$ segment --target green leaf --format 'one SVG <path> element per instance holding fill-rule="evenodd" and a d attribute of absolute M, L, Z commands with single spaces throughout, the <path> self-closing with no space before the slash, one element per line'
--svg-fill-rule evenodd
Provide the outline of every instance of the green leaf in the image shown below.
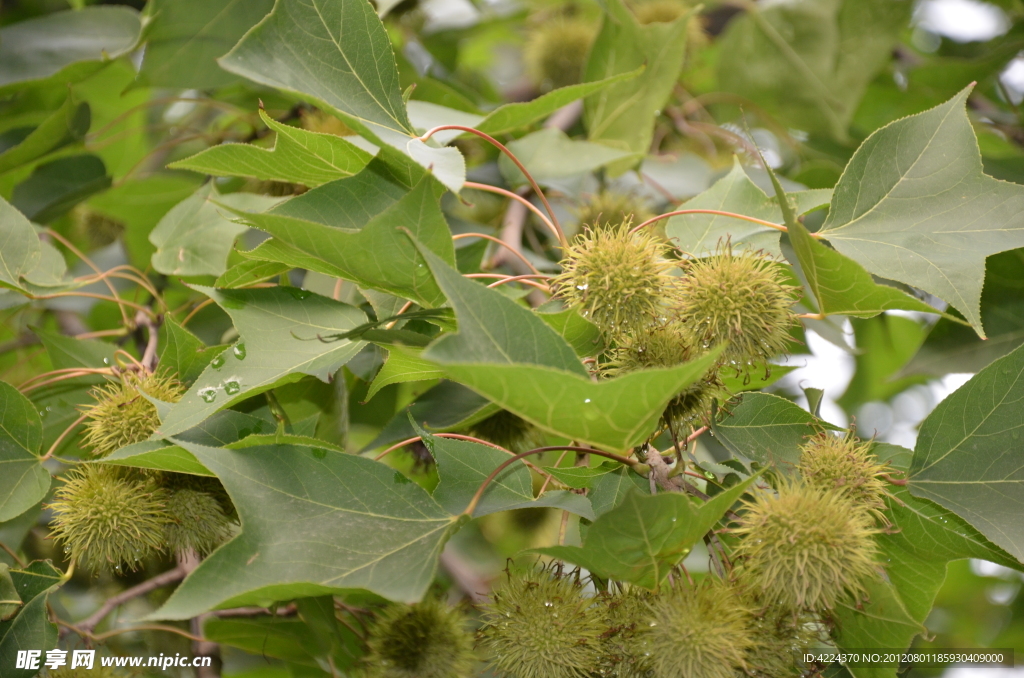
<path fill-rule="evenodd" d="M 975 372 L 1024 343 L 1024 248 L 993 255 L 987 258 L 985 281 L 981 299 L 981 315 L 988 339 L 982 339 L 971 329 L 946 318 L 940 318 L 932 328 L 924 343 L 902 371 L 901 376 L 922 374 L 937 377 L 953 372 Z"/>
<path fill-rule="evenodd" d="M 445 380 L 430 389 L 420 396 L 408 407 L 394 415 L 383 428 L 378 436 L 365 447 L 363 451 L 382 448 L 417 435 L 416 431 L 410 421 L 410 417 L 421 427 L 436 431 L 460 430 L 484 419 L 498 411 L 498 407 L 473 391 L 459 384 Z"/>
<path fill-rule="evenodd" d="M 1024 506 L 1024 467 L 1019 462 L 1020 436 L 1024 426 L 1024 411 L 1020 406 L 1024 393 L 1024 346 L 991 364 L 939 404 L 922 424 L 909 474 L 909 488 L 913 495 L 929 499 L 962 517 L 993 542 L 1024 563 L 1024 524 L 1020 519 Z"/>
<path fill-rule="evenodd" d="M 805 289 L 814 297 L 820 315 L 842 314 L 860 318 L 870 318 L 888 310 L 906 310 L 930 313 L 940 313 L 935 308 L 896 288 L 875 283 L 868 271 L 855 261 L 815 240 L 800 221 L 794 221 L 789 227 L 788 235 L 797 259 L 793 264 L 799 267 L 805 282 Z"/>
<path fill-rule="evenodd" d="M 734 454 L 762 465 L 775 464 L 783 470 L 789 469 L 799 461 L 799 447 L 807 437 L 821 430 L 839 430 L 834 426 L 821 420 L 789 400 L 773 394 L 754 392 L 743 394 L 739 404 L 730 408 L 730 416 L 713 424 L 713 430 L 717 439 Z"/>
<path fill-rule="evenodd" d="M 435 254 L 417 242 L 417 246 L 439 286 L 454 310 L 458 324 L 458 333 L 444 336 L 432 344 L 422 357 L 443 364 L 454 362 L 480 363 L 523 364 L 547 366 L 585 377 L 587 372 L 568 343 L 537 315 L 497 291 L 466 278 Z"/>
<path fill-rule="evenodd" d="M 749 5 L 745 16 L 734 19 L 720 40 L 719 81 L 722 89 L 739 95 L 781 117 L 785 124 L 797 129 L 826 133 L 841 141 L 847 140 L 847 128 L 869 83 L 889 60 L 893 46 L 898 42 L 913 10 L 912 3 L 891 2 L 887 0 L 799 0 L 764 7 Z"/>
<path fill-rule="evenodd" d="M 0 285 L 16 289 L 22 289 L 22 279 L 38 266 L 42 257 L 42 247 L 35 230 L 27 218 L 9 203 L 0 198 L 0 242 L 4 243 L 0 251 Z"/>
<path fill-rule="evenodd" d="M 553 113 L 557 110 L 579 99 L 593 95 L 612 85 L 625 82 L 637 77 L 644 72 L 646 66 L 642 66 L 633 71 L 621 73 L 601 80 L 562 87 L 542 95 L 528 102 L 518 102 L 505 104 L 492 111 L 475 127 L 480 131 L 493 136 L 508 133 L 531 124 Z"/>
<path fill-rule="evenodd" d="M 26 83 L 48 80 L 60 84 L 80 80 L 99 69 L 104 62 L 127 53 L 136 45 L 141 26 L 138 12 L 128 7 L 92 7 L 79 11 L 58 12 L 6 26 L 0 30 L 0 62 L 4 65 L 0 73 L 0 94 L 5 94 Z"/>
<path fill-rule="evenodd" d="M 256 656 L 265 656 L 313 667 L 319 666 L 316 660 L 318 645 L 309 628 L 303 621 L 297 618 L 254 617 L 250 618 L 223 618 L 211 617 L 203 624 L 203 636 L 213 642 L 239 648 Z"/>
<path fill-rule="evenodd" d="M 266 232 L 312 259 L 323 262 L 315 271 L 353 281 L 362 287 L 370 287 L 412 300 L 427 307 L 438 306 L 444 298 L 415 248 L 399 229 L 407 229 L 447 262 L 454 262 L 454 250 L 450 234 L 439 205 L 440 189 L 425 178 L 413 189 L 378 213 L 352 214 L 353 219 L 363 216 L 368 218 L 357 225 L 358 230 L 307 219 L 318 211 L 329 211 L 339 196 L 356 198 L 358 206 L 374 209 L 372 201 L 387 203 L 396 187 L 370 172 L 368 177 L 359 176 L 329 184 L 304 195 L 297 205 L 290 201 L 281 208 L 263 214 L 237 213 L 255 227 Z M 368 184 L 376 192 L 369 195 L 352 194 Z"/>
<path fill-rule="evenodd" d="M 558 128 L 544 128 L 509 143 L 508 148 L 523 164 L 540 185 L 552 185 L 598 169 L 629 156 L 629 152 L 596 143 L 571 139 Z M 502 155 L 498 162 L 503 175 L 510 184 L 527 185 L 527 179 L 507 156 Z"/>
<path fill-rule="evenodd" d="M 422 381 L 442 378 L 444 374 L 443 369 L 439 369 L 436 364 L 420 357 L 421 351 L 391 345 L 388 349 L 388 355 L 384 364 L 372 382 L 364 399 L 369 402 L 383 387 L 396 383 L 402 383 L 414 381 Z"/>
<path fill-rule="evenodd" d="M 109 188 L 112 181 L 102 160 L 92 153 L 64 157 L 36 166 L 30 176 L 14 187 L 11 203 L 29 219 L 38 223 L 50 223 L 90 196 Z"/>
<path fill-rule="evenodd" d="M 606 461 L 596 467 L 545 467 L 544 470 L 560 482 L 574 489 L 588 489 L 594 487 L 595 483 L 605 475 L 622 468 L 622 465 L 611 461 Z"/>
<path fill-rule="evenodd" d="M 415 602 L 423 596 L 432 582 L 441 548 L 461 521 L 445 512 L 418 484 L 395 479 L 395 470 L 366 458 L 293 446 L 256 447 L 237 451 L 182 444 L 220 478 L 238 511 L 243 528 L 240 535 L 213 553 L 179 586 L 164 606 L 151 616 L 160 619 L 187 619 L 215 607 L 269 603 L 277 600 L 333 593 L 362 588 L 395 601 Z"/>
<path fill-rule="evenodd" d="M 190 384 L 196 380 L 215 355 L 223 351 L 224 346 L 207 347 L 199 338 L 183 327 L 169 315 L 166 315 L 159 331 L 158 346 L 159 366 L 170 370 L 183 383 Z"/>
<path fill-rule="evenodd" d="M 188 158 L 168 165 L 173 169 L 184 169 L 217 176 L 248 176 L 263 180 L 296 182 L 312 188 L 334 180 L 355 175 L 371 160 L 372 155 L 344 138 L 330 134 L 313 132 L 276 122 L 261 109 L 260 116 L 265 124 L 277 134 L 274 149 L 267 149 L 249 144 L 230 143 L 214 146 Z"/>
<path fill-rule="evenodd" d="M 263 282 L 287 272 L 292 268 L 287 264 L 271 261 L 247 260 L 230 267 L 217 279 L 214 286 L 218 288 L 238 288 L 251 286 L 256 283 Z M 243 253 L 244 256 L 249 253 Z"/>
<path fill-rule="evenodd" d="M 898 120 L 872 134 L 854 154 L 836 188 L 828 216 L 820 232 L 839 252 L 857 261 L 872 273 L 922 289 L 952 304 L 984 336 L 979 312 L 986 256 L 1024 245 L 1024 187 L 995 180 L 983 174 L 980 152 L 965 107 L 970 87 L 945 103 L 921 114 Z"/>
<path fill-rule="evenodd" d="M 752 249 L 762 249 L 777 256 L 781 254 L 779 243 L 780 231 L 749 221 L 727 216 L 706 214 L 690 214 L 671 217 L 667 222 L 666 233 L 673 243 L 683 251 L 698 256 L 715 251 L 721 241 L 728 238 L 735 247 L 748 247 Z M 782 214 L 776 199 L 767 195 L 750 179 L 737 158 L 734 158 L 732 169 L 707 190 L 679 206 L 679 209 L 701 209 L 726 211 L 775 223 L 782 223 Z M 828 204 L 832 194 L 830 190 L 793 191 L 788 196 L 794 204 L 794 211 L 799 215 Z"/>
<path fill-rule="evenodd" d="M 149 240 L 157 249 L 151 260 L 155 270 L 166 275 L 184 276 L 217 275 L 225 273 L 227 260 L 235 240 L 248 227 L 231 219 L 227 208 L 262 211 L 280 202 L 280 198 L 247 193 L 237 193 L 220 196 L 216 193 L 212 183 L 208 183 L 170 210 L 149 234 Z"/>
<path fill-rule="evenodd" d="M 599 329 L 590 321 L 582 317 L 576 309 L 564 309 L 559 311 L 551 312 L 538 310 L 537 315 L 560 335 L 571 346 L 578 356 L 583 357 L 594 356 L 601 352 L 604 347 L 603 337 Z"/>
<path fill-rule="evenodd" d="M 387 32 L 369 4 L 363 0 L 277 0 L 271 13 L 245 35 L 232 50 L 218 61 L 223 68 L 261 84 L 308 97 L 334 110 L 354 129 L 374 144 L 392 146 L 432 173 L 438 180 L 453 191 L 459 191 L 465 178 L 465 162 L 456 148 L 438 148 L 417 140 L 402 97 L 397 68 Z"/>
<path fill-rule="evenodd" d="M 43 434 L 41 419 L 33 404 L 14 387 L 4 382 L 0 382 L 0 479 L 0 522 L 9 520 L 23 513 L 42 499 L 50 487 L 50 474 L 43 468 L 39 457 Z"/>
<path fill-rule="evenodd" d="M 601 29 L 591 49 L 583 79 L 589 83 L 632 71 L 646 64 L 644 72 L 637 77 L 605 88 L 585 100 L 584 120 L 588 133 L 588 139 L 625 151 L 631 158 L 612 167 L 612 174 L 619 174 L 648 152 L 652 142 L 655 119 L 668 100 L 682 70 L 690 15 L 683 16 L 671 23 L 653 23 L 642 26 L 638 24 L 633 14 L 621 0 L 609 0 L 605 5 L 606 12 Z"/>
<path fill-rule="evenodd" d="M 833 638 L 838 648 L 885 648 L 895 650 L 907 649 L 914 636 L 926 630 L 922 622 L 911 616 L 892 584 L 877 578 L 864 583 L 868 594 L 867 601 L 856 607 L 847 602 L 840 603 L 835 612 L 837 628 Z M 888 664 L 881 663 L 868 667 L 849 667 L 850 672 L 857 678 L 893 678 L 899 662 Z"/>
<path fill-rule="evenodd" d="M 159 440 L 150 440 L 133 444 L 116 451 L 103 459 L 103 463 L 122 466 L 202 476 L 213 476 L 212 472 L 196 460 L 192 454 L 177 445 L 171 445 Z"/>
<path fill-rule="evenodd" d="M 19 595 L 15 584 L 9 571 L 9 566 L 5 563 L 0 563 L 0 621 L 5 621 L 11 618 L 24 601 Z"/>
<path fill-rule="evenodd" d="M 351 306 L 295 288 L 280 288 L 225 290 L 197 287 L 225 310 L 231 318 L 241 338 L 238 343 L 215 358 L 165 419 L 155 437 L 170 437 L 195 426 L 217 411 L 276 386 L 298 380 L 303 375 L 312 375 L 325 382 L 361 349 L 363 343 L 343 341 L 324 342 L 317 339 L 317 335 L 343 332 L 365 321 L 365 314 Z"/>
<path fill-rule="evenodd" d="M 681 493 L 662 493 L 647 497 L 636 490 L 631 491 L 620 505 L 597 518 L 587 531 L 586 541 L 582 547 L 560 546 L 534 549 L 534 551 L 574 563 L 606 578 L 632 583 L 655 591 L 671 569 L 685 558 L 695 544 L 717 524 L 753 481 L 752 477 L 700 505 Z"/>
<path fill-rule="evenodd" d="M 103 368 L 115 364 L 116 345 L 94 339 L 82 339 L 70 337 L 53 332 L 38 328 L 32 328 L 34 332 L 44 346 L 52 364 L 53 369 L 64 369 L 76 367 Z M 94 383 L 104 383 L 105 379 L 101 376 L 97 375 L 90 378 Z"/>
<path fill-rule="evenodd" d="M 70 95 L 61 107 L 49 116 L 18 144 L 3 151 L 0 155 L 0 174 L 40 158 L 66 145 L 83 139 L 89 128 L 91 119 L 89 105 L 83 102 L 78 103 Z"/>
<path fill-rule="evenodd" d="M 455 516 L 464 511 L 486 478 L 501 464 L 511 458 L 508 453 L 489 446 L 471 442 L 433 436 L 417 426 L 417 432 L 436 460 L 439 482 L 432 495 L 435 501 Z M 587 497 L 562 490 L 548 491 L 535 499 L 531 473 L 527 466 L 520 461 L 511 464 L 490 482 L 471 516 L 475 518 L 497 512 L 524 508 L 551 507 L 563 509 L 591 520 L 595 517 Z"/>
<path fill-rule="evenodd" d="M 48 593 L 44 591 L 29 600 L 15 617 L 8 621 L 0 622 L 0 665 L 4 666 L 4 678 L 34 678 L 38 673 L 38 669 L 19 669 L 15 668 L 18 651 L 33 650 L 42 651 L 44 658 L 46 651 L 56 647 L 58 638 L 57 627 L 50 620 L 47 607 Z"/>
<path fill-rule="evenodd" d="M 595 515 L 600 516 L 620 505 L 630 493 L 634 489 L 646 495 L 650 493 L 650 483 L 648 478 L 644 478 L 630 469 L 623 466 L 619 469 L 610 473 L 603 475 L 596 479 L 592 490 L 588 495 L 594 510 Z"/>
<path fill-rule="evenodd" d="M 215 60 L 230 50 L 246 32 L 272 9 L 274 0 L 154 0 L 147 5 L 144 39 L 146 46 L 138 80 L 140 85 L 178 89 L 210 89 L 232 83 L 236 79 L 221 69 Z"/>

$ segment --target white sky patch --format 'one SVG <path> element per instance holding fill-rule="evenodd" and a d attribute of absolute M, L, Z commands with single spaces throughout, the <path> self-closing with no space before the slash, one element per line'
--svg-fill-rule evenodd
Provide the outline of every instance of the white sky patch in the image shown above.
<path fill-rule="evenodd" d="M 989 40 L 1009 31 L 1010 23 L 1004 12 L 996 6 L 977 0 L 924 0 L 917 8 L 915 17 L 918 27 L 960 42 L 981 41 Z"/>

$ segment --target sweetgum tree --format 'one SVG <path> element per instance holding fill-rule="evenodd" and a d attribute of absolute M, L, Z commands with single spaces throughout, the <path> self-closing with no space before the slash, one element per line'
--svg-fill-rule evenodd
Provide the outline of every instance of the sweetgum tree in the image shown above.
<path fill-rule="evenodd" d="M 1023 46 L 1019 25 L 985 43 L 958 44 L 913 27 L 910 0 L 711 2 L 697 9 L 680 0 L 490 3 L 341 0 L 150 0 L 145 6 L 20 0 L 0 8 L 0 378 L 0 674 L 9 678 L 119 676 L 121 668 L 76 669 L 45 651 L 93 648 L 100 655 L 208 656 L 210 666 L 169 668 L 172 673 L 248 677 L 565 677 L 896 676 L 898 662 L 832 664 L 823 656 L 840 649 L 902 650 L 931 638 L 926 624 L 951 562 L 973 558 L 1024 571 L 1024 313 L 1024 124 L 998 74 Z M 951 372 L 975 374 L 921 422 L 912 451 L 854 415 Z M 855 355 L 850 385 L 788 378 L 814 334 Z M 1012 25 L 1016 4 L 998 3 Z"/>

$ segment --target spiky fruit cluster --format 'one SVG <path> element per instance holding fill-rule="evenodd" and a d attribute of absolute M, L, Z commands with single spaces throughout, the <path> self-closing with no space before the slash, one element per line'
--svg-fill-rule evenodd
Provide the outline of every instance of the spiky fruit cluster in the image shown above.
<path fill-rule="evenodd" d="M 491 601 L 486 606 L 480 636 L 481 643 L 490 655 L 490 665 L 497 675 L 509 678 L 581 678 L 596 670 L 602 659 L 602 635 L 605 631 L 602 612 L 595 599 L 582 596 L 582 583 L 573 576 L 546 569 L 533 571 L 510 571 L 506 583 L 492 594 Z"/>
<path fill-rule="evenodd" d="M 811 437 L 801 448 L 801 457 L 797 467 L 806 485 L 842 494 L 858 507 L 867 510 L 884 521 L 883 511 L 886 507 L 884 499 L 888 494 L 883 476 L 893 470 L 886 464 L 880 463 L 871 451 L 871 443 L 858 440 L 854 435 L 839 436 L 829 433 L 824 433 Z"/>
<path fill-rule="evenodd" d="M 865 582 L 878 575 L 877 548 L 874 538 L 878 532 L 868 512 L 855 510 L 850 501 L 842 494 L 790 481 L 781 481 L 777 495 L 763 492 L 747 505 L 735 533 L 741 537 L 736 552 L 742 560 L 742 577 L 757 593 L 766 605 L 794 611 L 807 610 L 822 611 L 834 608 L 840 600 L 855 600 L 863 596 Z"/>
<path fill-rule="evenodd" d="M 592 24 L 581 19 L 568 17 L 560 17 L 553 20 L 546 21 L 532 30 L 524 51 L 524 57 L 528 73 L 535 85 L 542 90 L 551 90 L 579 83 L 582 78 L 583 70 L 589 50 L 595 36 L 595 30 Z"/>
<path fill-rule="evenodd" d="M 166 510 L 166 492 L 156 486 L 152 479 L 117 467 L 88 464 L 70 472 L 64 479 L 64 484 L 55 492 L 55 500 L 50 506 L 54 514 L 52 536 L 63 543 L 71 557 L 89 569 L 135 570 L 143 558 L 163 549 L 163 530 L 170 518 Z"/>
<path fill-rule="evenodd" d="M 658 323 L 663 316 L 675 279 L 667 273 L 674 265 L 665 259 L 668 248 L 647 232 L 630 233 L 629 224 L 625 223 L 611 229 L 589 230 L 568 247 L 562 262 L 562 272 L 554 281 L 558 293 L 571 306 L 579 307 L 582 314 L 610 336 L 619 337 L 646 329 Z"/>
<path fill-rule="evenodd" d="M 427 599 L 416 605 L 394 604 L 385 609 L 377 618 L 368 639 L 369 652 L 364 661 L 367 667 L 366 676 L 370 678 L 467 678 L 472 674 L 476 660 L 471 633 L 466 629 L 466 617 L 460 611 L 434 599 Z"/>
<path fill-rule="evenodd" d="M 754 642 L 750 627 L 751 611 L 747 603 L 727 583 L 709 577 L 699 586 L 679 586 L 672 588 L 652 605 L 649 624 L 642 636 L 653 678 L 733 678 L 746 667 L 745 655 Z"/>
<path fill-rule="evenodd" d="M 507 410 L 501 410 L 495 414 L 475 424 L 470 430 L 474 436 L 491 442 L 514 452 L 519 453 L 542 446 L 544 442 L 544 435 L 536 426 Z"/>
<path fill-rule="evenodd" d="M 648 658 L 645 651 L 645 644 L 640 638 L 647 627 L 651 603 L 656 599 L 654 594 L 636 587 L 629 587 L 621 590 L 602 594 L 599 599 L 599 604 L 604 615 L 607 630 L 602 636 L 602 663 L 596 674 L 608 678 L 645 678 L 649 675 Z"/>
<path fill-rule="evenodd" d="M 155 406 L 141 394 L 166 402 L 177 402 L 185 392 L 184 386 L 174 378 L 165 373 L 140 374 L 135 372 L 124 372 L 118 381 L 93 390 L 91 394 L 96 403 L 86 408 L 87 415 L 83 443 L 96 457 L 103 457 L 123 447 L 148 439 L 161 423 Z"/>
<path fill-rule="evenodd" d="M 634 10 L 637 20 L 640 24 L 661 23 L 671 23 L 686 15 L 691 9 L 687 4 L 678 0 L 647 0 L 635 4 Z"/>
<path fill-rule="evenodd" d="M 632 194 L 604 190 L 588 198 L 577 210 L 577 217 L 581 226 L 594 230 L 609 229 L 626 222 L 641 223 L 654 216 L 643 200 Z"/>
<path fill-rule="evenodd" d="M 789 342 L 789 330 L 796 318 L 791 308 L 796 299 L 796 288 L 785 281 L 782 269 L 762 253 L 745 251 L 735 254 L 728 243 L 713 256 L 688 261 L 685 265 L 676 307 L 677 316 L 696 345 L 708 348 L 727 342 L 723 359 L 739 365 L 771 358 L 784 351 Z"/>
<path fill-rule="evenodd" d="M 811 615 L 768 607 L 754 617 L 751 624 L 751 631 L 754 641 L 747 653 L 747 674 L 761 678 L 799 678 L 804 674 L 806 666 L 797 659 L 810 647 L 824 640 L 821 623 Z"/>
<path fill-rule="evenodd" d="M 234 523 L 225 513 L 221 503 L 215 496 L 209 493 L 189 488 L 181 488 L 170 492 L 166 504 L 166 510 L 168 517 L 164 532 L 165 543 L 172 552 L 183 553 L 194 551 L 200 555 L 207 555 L 233 535 Z"/>

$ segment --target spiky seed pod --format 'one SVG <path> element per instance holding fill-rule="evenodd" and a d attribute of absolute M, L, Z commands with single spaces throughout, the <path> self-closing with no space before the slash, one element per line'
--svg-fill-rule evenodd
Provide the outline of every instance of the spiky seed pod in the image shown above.
<path fill-rule="evenodd" d="M 692 360 L 698 356 L 698 351 L 694 350 L 687 335 L 680 326 L 672 324 L 653 327 L 643 332 L 621 338 L 605 370 L 606 374 L 612 376 L 649 368 L 673 367 Z M 729 399 L 730 395 L 718 373 L 718 367 L 714 366 L 706 375 L 673 398 L 668 405 L 663 415 L 664 421 L 678 431 L 684 431 L 697 422 L 706 423 L 709 419 L 713 401 Z"/>
<path fill-rule="evenodd" d="M 531 31 L 524 52 L 527 71 L 532 81 L 538 88 L 546 91 L 579 83 L 582 78 L 583 70 L 589 50 L 595 36 L 595 28 L 591 23 L 576 18 L 560 17 L 540 24 Z"/>
<path fill-rule="evenodd" d="M 786 283 L 782 271 L 771 258 L 760 252 L 745 251 L 736 254 L 727 243 L 715 255 L 702 259 L 690 260 L 685 264 L 676 309 L 679 319 L 696 345 L 707 348 L 728 342 L 722 360 L 740 365 L 774 357 L 785 350 L 789 342 L 789 330 L 796 318 L 791 308 L 796 299 L 796 287 Z"/>
<path fill-rule="evenodd" d="M 167 402 L 177 402 L 185 392 L 185 386 L 164 372 L 142 375 L 132 372 L 124 372 L 119 381 L 94 389 L 91 394 L 96 403 L 86 408 L 87 417 L 83 442 L 96 457 L 103 457 L 123 447 L 148 439 L 161 423 L 155 406 L 141 394 L 140 390 L 153 398 Z"/>
<path fill-rule="evenodd" d="M 218 499 L 209 493 L 184 488 L 170 492 L 166 504 L 166 510 L 170 518 L 165 527 L 165 538 L 168 548 L 174 553 L 186 553 L 193 550 L 199 554 L 205 556 L 231 537 L 234 531 L 234 523 L 225 513 Z"/>
<path fill-rule="evenodd" d="M 625 222 L 641 223 L 654 216 L 646 204 L 636 195 L 603 190 L 587 199 L 577 210 L 577 216 L 581 226 L 596 230 L 613 228 Z"/>
<path fill-rule="evenodd" d="M 610 229 L 588 230 L 567 248 L 565 257 L 561 263 L 562 273 L 553 281 L 558 293 L 571 306 L 578 306 L 584 315 L 610 336 L 619 337 L 644 330 L 662 321 L 677 279 L 667 273 L 675 265 L 666 259 L 667 247 L 646 231 L 630 234 L 628 222 Z"/>
<path fill-rule="evenodd" d="M 606 630 L 602 637 L 602 663 L 596 674 L 606 678 L 647 678 L 650 670 L 649 661 L 641 638 L 647 623 L 651 604 L 655 599 L 655 595 L 637 587 L 629 587 L 622 590 L 602 594 L 598 600 L 605 619 Z"/>
<path fill-rule="evenodd" d="M 854 435 L 838 436 L 829 433 L 824 433 L 811 437 L 801 448 L 801 457 L 797 467 L 806 484 L 821 489 L 843 493 L 855 504 L 869 511 L 883 522 L 888 522 L 882 512 L 886 507 L 885 498 L 888 494 L 886 484 L 882 477 L 893 470 L 887 465 L 878 461 L 871 451 L 871 442 L 859 441 Z"/>
<path fill-rule="evenodd" d="M 64 478 L 64 483 L 55 493 L 55 501 L 49 506 L 53 511 L 52 537 L 65 544 L 65 551 L 80 564 L 92 570 L 109 569 L 119 573 L 123 569 L 135 570 L 142 558 L 162 550 L 165 526 L 170 519 L 166 511 L 166 493 L 148 479 L 119 468 L 88 463 L 72 471 Z"/>
<path fill-rule="evenodd" d="M 536 426 L 507 410 L 501 410 L 495 414 L 473 425 L 470 430 L 473 436 L 486 440 L 514 452 L 519 453 L 542 446 L 544 442 L 544 434 Z"/>
<path fill-rule="evenodd" d="M 466 619 L 463 613 L 435 599 L 426 599 L 417 605 L 394 604 L 385 609 L 379 616 L 371 629 L 368 642 L 369 652 L 365 659 L 367 678 L 467 678 L 472 674 L 476 660 L 471 633 L 466 629 Z"/>
<path fill-rule="evenodd" d="M 104 247 L 113 243 L 125 232 L 125 226 L 123 222 L 100 212 L 82 203 L 75 207 L 71 212 L 72 230 L 76 238 L 88 242 L 90 246 L 95 248 Z"/>
<path fill-rule="evenodd" d="M 750 626 L 754 641 L 747 653 L 747 674 L 761 678 L 799 678 L 805 674 L 806 665 L 798 660 L 800 655 L 815 644 L 826 640 L 822 624 L 811 615 L 768 607 L 754 617 Z M 754 605 L 760 607 L 755 600 Z"/>
<path fill-rule="evenodd" d="M 641 636 L 645 654 L 649 656 L 653 678 L 732 678 L 745 668 L 745 654 L 753 643 L 750 627 L 751 609 L 729 584 L 710 577 L 698 586 L 681 585 L 668 590 L 651 606 L 647 627 Z"/>
<path fill-rule="evenodd" d="M 331 134 L 337 136 L 350 136 L 356 133 L 341 120 L 320 110 L 302 110 L 300 114 L 301 124 L 303 128 L 309 131 L 320 133 Z"/>
<path fill-rule="evenodd" d="M 511 571 L 505 584 L 493 593 L 491 600 L 485 607 L 482 627 L 479 632 L 481 645 L 489 654 L 490 667 L 497 675 L 509 678 L 585 678 L 600 665 L 602 645 L 601 638 L 605 630 L 602 613 L 594 598 L 584 597 L 582 584 L 573 576 L 561 576 L 548 570 Z"/>
<path fill-rule="evenodd" d="M 742 561 L 742 579 L 756 591 L 766 606 L 776 606 L 789 611 L 811 610 L 822 611 L 833 608 L 840 600 L 861 597 L 864 592 L 864 584 L 871 577 L 878 576 L 877 547 L 874 537 L 878 533 L 869 514 L 858 510 L 844 494 L 785 480 L 780 482 L 777 495 L 762 493 L 748 503 L 735 532 L 740 538 L 736 553 Z"/>

